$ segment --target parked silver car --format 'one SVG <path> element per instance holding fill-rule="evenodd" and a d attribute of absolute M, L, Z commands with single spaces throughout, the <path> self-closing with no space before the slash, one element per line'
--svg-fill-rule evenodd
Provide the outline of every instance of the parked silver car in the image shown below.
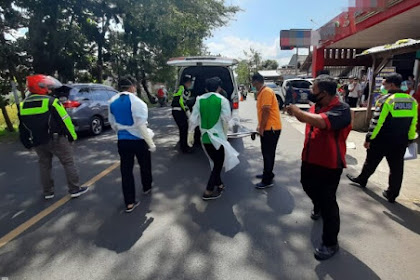
<path fill-rule="evenodd" d="M 63 87 L 62 91 L 66 94 L 59 94 L 68 113 L 71 118 L 77 132 L 84 131 L 88 131 L 94 135 L 100 135 L 104 127 L 109 125 L 108 116 L 108 100 L 118 92 L 111 87 L 100 84 L 68 84 Z"/>
<path fill-rule="evenodd" d="M 281 86 L 272 81 L 267 81 L 266 80 L 265 85 L 273 90 L 276 96 L 280 109 L 283 107 L 284 102 L 281 97 L 282 92 Z"/>

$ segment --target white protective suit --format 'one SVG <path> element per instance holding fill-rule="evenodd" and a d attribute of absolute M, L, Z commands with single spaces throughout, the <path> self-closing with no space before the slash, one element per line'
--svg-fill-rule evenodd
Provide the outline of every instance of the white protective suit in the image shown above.
<path fill-rule="evenodd" d="M 231 119 L 231 108 L 228 100 L 219 94 L 217 93 L 207 93 L 203 95 L 198 97 L 192 111 L 191 117 L 189 119 L 189 133 L 193 133 L 196 127 L 200 125 L 201 134 L 203 135 L 207 133 L 214 147 L 219 150 L 222 145 L 225 151 L 225 156 L 224 167 L 226 172 L 229 171 L 239 164 L 240 162 L 238 158 L 239 154 L 230 144 L 227 139 L 227 131 L 228 125 Z M 222 99 L 222 106 L 220 114 L 219 120 L 213 128 L 209 129 L 205 129 L 201 127 L 200 104 L 200 100 L 208 98 L 212 95 L 216 95 Z M 214 167 L 214 163 L 207 154 L 212 169 Z"/>
<path fill-rule="evenodd" d="M 131 105 L 131 110 L 134 123 L 130 126 L 122 125 L 116 122 L 114 115 L 111 113 L 111 109 L 109 107 L 108 113 L 109 121 L 111 126 L 113 130 L 117 132 L 121 130 L 126 130 L 131 134 L 141 139 L 144 139 L 148 145 L 151 152 L 157 149 L 153 141 L 154 134 L 152 130 L 147 128 L 148 112 L 148 108 L 146 103 L 132 93 L 128 92 L 121 92 L 113 96 L 109 101 L 109 105 L 113 103 L 116 100 L 122 95 L 128 95 L 130 99 Z"/>

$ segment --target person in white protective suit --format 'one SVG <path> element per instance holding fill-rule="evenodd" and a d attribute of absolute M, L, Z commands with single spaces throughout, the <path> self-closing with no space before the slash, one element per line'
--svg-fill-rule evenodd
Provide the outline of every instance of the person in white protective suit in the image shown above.
<path fill-rule="evenodd" d="M 238 153 L 230 144 L 227 140 L 227 133 L 231 116 L 231 108 L 228 100 L 220 94 L 222 82 L 220 78 L 215 77 L 210 79 L 206 80 L 206 87 L 207 93 L 197 98 L 197 100 L 193 108 L 189 123 L 188 144 L 191 148 L 194 143 L 194 131 L 197 126 L 200 126 L 203 147 L 209 159 L 212 170 L 207 186 L 206 191 L 203 193 L 202 200 L 212 200 L 220 197 L 225 188 L 221 178 L 221 172 L 224 166 L 226 172 L 232 169 L 239 164 Z"/>
<path fill-rule="evenodd" d="M 133 175 L 134 159 L 136 157 L 140 166 L 143 191 L 145 195 L 150 194 L 152 186 L 151 152 L 155 151 L 156 147 L 153 141 L 153 132 L 147 128 L 148 114 L 147 104 L 135 95 L 137 81 L 131 77 L 124 77 L 119 82 L 119 90 L 122 91 L 110 99 L 109 104 L 109 121 L 113 130 L 117 132 L 118 138 L 118 150 L 120 157 L 121 166 L 122 188 L 126 207 L 125 211 L 128 213 L 132 212 L 140 203 L 136 200 L 135 184 Z"/>

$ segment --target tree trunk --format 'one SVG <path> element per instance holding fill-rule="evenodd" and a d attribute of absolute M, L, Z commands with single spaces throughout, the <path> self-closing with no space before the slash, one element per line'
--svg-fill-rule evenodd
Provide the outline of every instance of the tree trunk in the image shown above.
<path fill-rule="evenodd" d="M 8 113 L 4 104 L 1 104 L 0 107 L 4 118 L 7 126 L 7 130 L 10 132 L 14 132 L 15 130 L 11 121 L 9 117 Z"/>
<path fill-rule="evenodd" d="M 138 44 L 137 42 L 133 42 L 133 69 L 132 69 L 134 73 L 133 73 L 135 78 L 137 82 L 136 89 L 137 87 L 137 95 L 140 99 L 141 97 L 141 91 L 140 74 L 138 64 L 136 58 L 137 57 L 139 48 L 138 49 Z"/>
<path fill-rule="evenodd" d="M 97 70 L 97 83 L 102 83 L 103 81 L 103 46 L 102 42 L 99 42 L 98 45 L 98 53 Z"/>
<path fill-rule="evenodd" d="M 146 77 L 144 69 L 142 69 L 141 72 L 141 83 L 145 92 L 146 92 L 147 96 L 149 100 L 152 104 L 156 104 L 157 102 L 157 98 L 151 94 L 148 88 L 147 83 Z"/>
<path fill-rule="evenodd" d="M 22 83 L 18 83 L 17 87 L 21 94 L 22 101 L 23 100 L 27 97 L 25 95 L 26 85 Z"/>

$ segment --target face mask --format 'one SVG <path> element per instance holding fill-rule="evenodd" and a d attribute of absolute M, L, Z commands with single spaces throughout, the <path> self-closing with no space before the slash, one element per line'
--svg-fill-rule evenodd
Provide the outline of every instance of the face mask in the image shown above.
<path fill-rule="evenodd" d="M 311 92 L 308 96 L 308 100 L 311 102 L 316 103 L 320 102 L 324 97 L 320 97 L 321 94 L 318 94 L 316 95 L 312 93 Z"/>
<path fill-rule="evenodd" d="M 408 87 L 406 82 L 403 82 L 401 86 L 401 90 L 404 92 L 408 91 Z"/>
<path fill-rule="evenodd" d="M 388 94 L 388 90 L 386 89 L 384 85 L 382 85 L 380 89 L 381 93 L 384 95 Z"/>

